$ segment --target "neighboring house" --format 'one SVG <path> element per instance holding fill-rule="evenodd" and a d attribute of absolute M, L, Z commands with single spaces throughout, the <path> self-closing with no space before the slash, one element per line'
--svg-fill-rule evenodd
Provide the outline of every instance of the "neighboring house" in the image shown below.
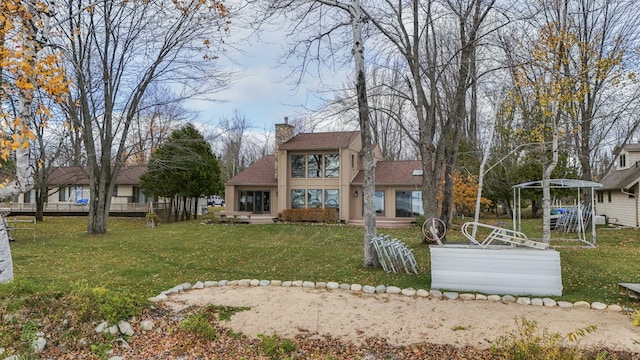
<path fill-rule="evenodd" d="M 72 203 L 77 204 L 83 204 L 88 202 L 89 198 L 89 181 L 87 176 L 80 167 L 59 167 L 52 170 L 48 177 L 49 193 L 47 203 L 52 204 Z M 146 170 L 146 166 L 127 166 L 122 167 L 116 179 L 111 201 L 112 204 L 127 204 L 134 203 L 143 204 L 149 200 L 144 194 L 139 184 L 139 178 Z M 20 203 L 29 204 L 35 203 L 35 191 L 33 190 L 23 194 L 13 201 Z"/>
<path fill-rule="evenodd" d="M 246 211 L 258 214 L 265 214 L 275 217 L 285 209 L 306 208 L 334 208 L 338 211 L 339 219 L 347 222 L 363 220 L 363 179 L 360 132 L 344 132 L 302 133 L 294 136 L 294 127 L 286 123 L 276 125 L 276 154 L 265 156 L 227 182 L 225 198 L 227 210 L 236 211 Z M 421 195 L 422 174 L 420 161 L 382 161 L 382 155 L 378 147 L 374 146 L 375 175 L 376 191 L 375 197 L 376 213 L 380 219 L 410 221 L 423 214 Z"/>
<path fill-rule="evenodd" d="M 615 163 L 610 170 L 603 178 L 600 182 L 603 186 L 601 190 L 596 191 L 596 214 L 605 215 L 610 223 L 625 226 L 637 227 L 640 226 L 640 200 L 638 196 L 640 180 L 640 144 L 627 144 L 622 146 L 616 146 L 613 153 L 615 157 Z"/>

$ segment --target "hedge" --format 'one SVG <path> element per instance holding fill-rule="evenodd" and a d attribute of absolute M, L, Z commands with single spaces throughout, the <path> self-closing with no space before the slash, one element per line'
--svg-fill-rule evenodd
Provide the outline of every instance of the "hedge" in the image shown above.
<path fill-rule="evenodd" d="M 282 215 L 282 220 L 292 222 L 329 222 L 333 223 L 337 222 L 338 218 L 338 213 L 336 209 L 308 208 L 303 209 L 287 209 L 283 210 Z"/>

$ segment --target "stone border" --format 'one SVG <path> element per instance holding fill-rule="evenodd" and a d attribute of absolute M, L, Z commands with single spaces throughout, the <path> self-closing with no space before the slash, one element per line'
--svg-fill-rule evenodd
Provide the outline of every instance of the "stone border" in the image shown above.
<path fill-rule="evenodd" d="M 270 286 L 275 287 L 294 287 L 318 289 L 341 290 L 371 294 L 394 294 L 413 297 L 446 300 L 467 300 L 487 301 L 507 303 L 515 303 L 524 305 L 565 308 L 578 308 L 617 312 L 626 311 L 633 311 L 616 304 L 607 305 L 601 302 L 589 303 L 585 301 L 577 301 L 573 303 L 565 301 L 557 301 L 548 297 L 542 298 L 518 297 L 510 295 L 490 295 L 470 293 L 444 292 L 437 290 L 429 290 L 408 288 L 402 289 L 398 287 L 381 285 L 377 286 L 331 282 L 289 281 L 272 280 L 243 279 L 239 280 L 199 281 L 193 284 L 186 282 L 175 286 L 162 292 L 158 295 L 147 300 L 157 303 L 168 299 L 171 294 L 208 287 L 223 287 L 227 286 L 250 287 Z"/>

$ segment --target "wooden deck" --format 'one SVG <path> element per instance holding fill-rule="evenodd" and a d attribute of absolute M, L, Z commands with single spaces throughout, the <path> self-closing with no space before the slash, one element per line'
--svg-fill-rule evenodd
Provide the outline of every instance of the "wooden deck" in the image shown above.
<path fill-rule="evenodd" d="M 81 205 L 73 203 L 46 203 L 44 209 L 44 216 L 87 216 L 89 209 L 88 204 Z M 110 216 L 144 216 L 149 210 L 149 204 L 143 203 L 126 203 L 121 204 L 110 204 Z M 35 216 L 36 204 L 25 204 L 21 203 L 15 204 L 10 204 L 4 203 L 0 205 L 0 212 L 14 216 Z M 154 209 L 156 210 L 164 208 L 164 204 L 160 203 L 154 203 Z"/>

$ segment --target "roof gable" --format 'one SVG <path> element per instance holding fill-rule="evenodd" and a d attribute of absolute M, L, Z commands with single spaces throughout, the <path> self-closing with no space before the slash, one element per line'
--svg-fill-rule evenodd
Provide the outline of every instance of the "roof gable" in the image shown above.
<path fill-rule="evenodd" d="M 360 136 L 360 131 L 352 131 L 350 132 L 333 132 L 311 133 L 302 133 L 295 136 L 286 142 L 279 145 L 279 149 L 284 150 L 309 150 L 332 149 L 341 149 L 348 148 L 351 143 Z"/>
<path fill-rule="evenodd" d="M 612 167 L 607 174 L 603 178 L 600 182 L 603 186 L 602 189 L 617 189 L 628 188 L 630 187 L 640 180 L 640 166 L 633 166 L 628 168 L 618 170 Z"/>
<path fill-rule="evenodd" d="M 228 181 L 226 185 L 277 185 L 277 180 L 275 174 L 275 156 L 271 155 L 266 155 L 252 164 L 246 169 L 239 173 Z"/>

